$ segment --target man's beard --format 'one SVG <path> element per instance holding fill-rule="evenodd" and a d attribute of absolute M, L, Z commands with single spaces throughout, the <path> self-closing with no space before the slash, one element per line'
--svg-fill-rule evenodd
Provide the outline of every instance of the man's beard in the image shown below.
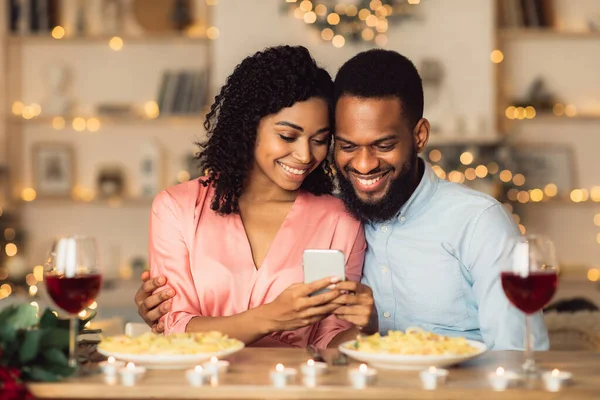
<path fill-rule="evenodd" d="M 403 206 L 413 193 L 413 184 L 412 180 L 419 166 L 417 152 L 413 151 L 410 158 L 403 166 L 398 176 L 390 182 L 388 191 L 383 198 L 373 202 L 365 202 L 358 197 L 352 184 L 342 173 L 338 172 L 337 176 L 339 184 L 340 196 L 343 201 L 348 212 L 363 223 L 379 223 L 387 221 L 395 217 Z"/>

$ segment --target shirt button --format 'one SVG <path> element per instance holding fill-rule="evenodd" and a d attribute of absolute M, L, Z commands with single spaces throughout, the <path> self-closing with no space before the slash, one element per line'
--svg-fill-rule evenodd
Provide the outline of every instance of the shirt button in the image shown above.
<path fill-rule="evenodd" d="M 405 215 L 404 217 L 403 215 L 400 219 L 400 221 L 404 222 L 406 219 Z"/>
<path fill-rule="evenodd" d="M 384 274 L 386 274 L 388 270 L 389 269 L 385 266 L 381 266 L 381 272 Z"/>
<path fill-rule="evenodd" d="M 390 313 L 386 311 L 386 312 L 383 313 L 383 315 L 385 318 L 389 318 L 391 315 Z"/>
<path fill-rule="evenodd" d="M 387 225 L 384 225 L 380 228 L 383 233 L 384 231 L 384 233 L 388 231 L 388 229 Z"/>

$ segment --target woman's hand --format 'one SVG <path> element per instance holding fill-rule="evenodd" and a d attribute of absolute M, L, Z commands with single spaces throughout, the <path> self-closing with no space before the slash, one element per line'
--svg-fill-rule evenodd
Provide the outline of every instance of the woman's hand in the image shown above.
<path fill-rule="evenodd" d="M 335 285 L 335 290 L 343 291 L 344 294 L 334 299 L 332 302 L 340 306 L 333 312 L 339 319 L 352 323 L 360 329 L 369 332 L 378 330 L 377 314 L 375 311 L 373 293 L 370 287 L 358 282 L 350 281 L 344 281 Z"/>
<path fill-rule="evenodd" d="M 267 319 L 271 325 L 270 331 L 274 332 L 276 331 L 293 330 L 314 324 L 320 321 L 336 310 L 340 305 L 333 302 L 336 299 L 341 296 L 341 291 L 335 288 L 340 279 L 336 277 L 330 277 L 306 284 L 302 283 L 293 284 L 284 291 L 272 302 L 262 306 L 261 316 Z M 324 288 L 328 288 L 332 290 L 313 296 L 309 296 L 313 293 Z"/>

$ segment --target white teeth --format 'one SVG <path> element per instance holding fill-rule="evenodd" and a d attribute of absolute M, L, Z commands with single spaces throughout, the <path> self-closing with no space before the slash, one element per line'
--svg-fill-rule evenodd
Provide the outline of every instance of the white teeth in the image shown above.
<path fill-rule="evenodd" d="M 381 175 L 380 177 L 373 179 L 366 180 L 358 178 L 357 179 L 361 184 L 366 186 L 370 186 L 374 184 L 379 181 L 382 177 Z"/>
<path fill-rule="evenodd" d="M 279 165 L 285 170 L 292 173 L 297 175 L 301 175 L 305 174 L 308 170 L 309 169 L 301 170 L 293 168 L 292 168 L 282 163 L 278 162 Z"/>

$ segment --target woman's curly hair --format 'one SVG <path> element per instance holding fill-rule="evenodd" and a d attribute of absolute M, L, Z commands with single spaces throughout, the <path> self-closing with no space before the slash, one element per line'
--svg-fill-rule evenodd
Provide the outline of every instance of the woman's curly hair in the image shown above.
<path fill-rule="evenodd" d="M 205 186 L 212 185 L 215 189 L 211 205 L 211 209 L 223 215 L 239 212 L 238 200 L 242 194 L 243 186 L 254 161 L 254 153 L 257 131 L 260 120 L 264 117 L 278 112 L 299 102 L 315 97 L 324 99 L 329 106 L 330 123 L 333 124 L 333 83 L 329 74 L 317 65 L 307 49 L 301 46 L 279 46 L 265 49 L 243 60 L 229 77 L 212 105 L 204 123 L 207 134 L 207 140 L 198 144 L 201 149 L 197 156 L 202 169 L 207 170 L 208 177 L 199 181 Z M 329 160 L 326 160 L 304 180 L 301 187 L 316 195 L 331 194 L 333 187 Z"/>

